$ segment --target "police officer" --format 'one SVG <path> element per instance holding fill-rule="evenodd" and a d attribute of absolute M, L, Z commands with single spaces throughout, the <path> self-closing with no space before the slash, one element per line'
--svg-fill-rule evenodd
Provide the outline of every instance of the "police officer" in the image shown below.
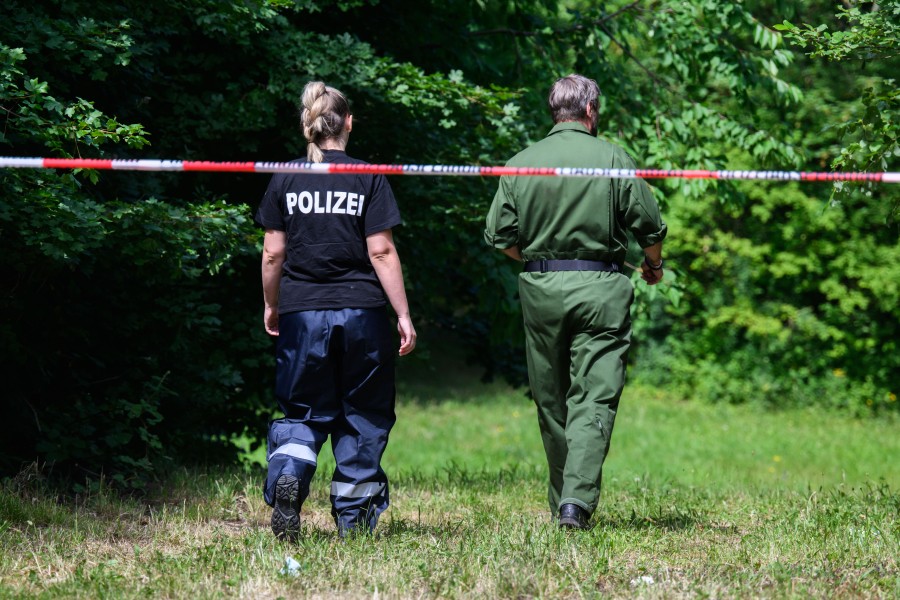
<path fill-rule="evenodd" d="M 624 383 L 627 354 L 631 339 L 630 306 L 633 300 L 633 285 L 622 272 L 629 231 L 645 252 L 641 278 L 651 286 L 663 279 L 662 242 L 668 230 L 645 181 L 628 179 L 503 176 L 486 219 L 485 241 L 514 259 L 525 262 L 518 280 L 525 327 L 528 374 L 549 467 L 549 505 L 561 528 L 586 529 L 599 499 L 602 472 Z M 594 80 L 575 74 L 556 80 L 549 93 L 549 107 L 555 124 L 546 137 L 513 157 L 506 166 L 531 167 L 635 168 L 632 160 L 621 148 L 597 138 L 599 87 Z"/>
<path fill-rule="evenodd" d="M 277 538 L 297 539 L 301 506 L 308 495 L 320 448 L 330 434 L 336 465 L 331 484 L 332 513 L 340 535 L 353 531 L 372 531 L 389 502 L 388 479 L 380 464 L 395 417 L 394 351 L 386 305 L 387 298 L 397 316 L 401 357 L 415 349 L 416 334 L 409 312 L 400 263 L 391 232 L 401 221 L 398 206 L 385 176 L 356 174 L 329 175 L 300 173 L 273 175 L 255 218 L 266 230 L 262 260 L 265 329 L 277 339 L 275 396 L 285 417 L 271 421 L 268 434 L 268 472 L 263 497 L 273 508 L 271 527 Z M 303 91 L 301 118 L 309 162 L 366 164 L 344 153 L 353 124 L 349 104 L 341 92 L 320 82 L 309 82 Z"/>

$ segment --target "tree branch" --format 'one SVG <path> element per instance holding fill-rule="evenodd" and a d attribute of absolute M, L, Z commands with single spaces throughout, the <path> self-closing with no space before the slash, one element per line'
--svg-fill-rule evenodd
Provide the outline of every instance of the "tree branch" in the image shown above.
<path fill-rule="evenodd" d="M 552 34 L 546 34 L 541 31 L 528 31 L 505 28 L 477 31 L 468 33 L 466 37 L 472 37 L 492 35 L 507 35 L 515 37 L 534 37 L 542 35 L 556 35 L 580 31 L 592 26 L 598 27 L 633 61 L 658 85 L 664 85 L 657 75 L 641 63 L 631 51 L 613 35 L 605 23 L 625 12 L 637 8 L 641 0 L 634 1 L 614 12 L 585 24 L 579 24 L 571 27 L 552 30 Z"/>
<path fill-rule="evenodd" d="M 667 86 L 655 73 L 641 63 L 638 59 L 625 45 L 621 43 L 605 25 L 599 24 L 600 29 L 609 37 L 611 41 L 621 48 L 628 58 L 635 62 L 641 69 L 645 71 L 656 84 L 662 86 Z"/>
<path fill-rule="evenodd" d="M 528 31 L 505 28 L 468 32 L 465 37 L 474 37 L 492 35 L 509 35 L 515 37 L 533 37 L 543 35 L 555 35 L 573 32 L 582 30 L 592 26 L 602 26 L 606 22 L 616 17 L 622 13 L 637 7 L 642 0 L 634 0 L 633 2 L 620 9 L 601 18 L 597 19 L 585 24 L 581 24 L 566 28 L 557 29 L 553 30 L 551 34 L 546 34 L 541 31 Z"/>

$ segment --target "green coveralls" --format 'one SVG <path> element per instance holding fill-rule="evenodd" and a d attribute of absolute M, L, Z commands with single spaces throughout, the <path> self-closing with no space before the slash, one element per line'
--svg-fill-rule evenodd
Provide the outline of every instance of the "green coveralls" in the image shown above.
<path fill-rule="evenodd" d="M 630 307 L 633 300 L 633 284 L 623 273 L 595 271 L 520 273 L 519 288 L 525 326 L 528 374 L 549 467 L 549 506 L 554 515 L 563 503 L 573 503 L 593 514 L 599 499 L 603 463 L 608 452 L 618 404 L 624 386 L 626 361 L 631 339 Z M 496 249 L 518 247 L 525 261 L 548 259 L 582 259 L 624 263 L 627 246 L 626 232 L 632 233 L 642 249 L 664 240 L 667 230 L 647 184 L 640 179 L 574 178 L 535 176 L 513 177 L 503 176 L 486 219 L 485 240 Z M 506 166 L 521 167 L 582 167 L 634 169 L 634 162 L 621 148 L 590 135 L 586 127 L 576 122 L 557 123 L 546 137 L 513 157 Z"/>

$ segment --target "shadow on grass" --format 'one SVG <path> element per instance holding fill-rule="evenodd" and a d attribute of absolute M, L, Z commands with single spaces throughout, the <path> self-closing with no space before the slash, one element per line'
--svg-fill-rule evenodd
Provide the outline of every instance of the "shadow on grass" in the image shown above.
<path fill-rule="evenodd" d="M 410 539 L 414 538 L 429 539 L 448 539 L 464 535 L 468 526 L 465 521 L 437 523 L 428 523 L 407 519 L 392 519 L 379 524 L 373 533 L 364 531 L 350 534 L 343 538 L 338 533 L 335 527 L 316 523 L 303 523 L 299 537 L 296 541 L 285 540 L 278 542 L 286 548 L 310 545 L 333 544 L 357 544 L 391 539 L 395 540 L 401 538 Z M 245 524 L 246 529 L 266 529 Z"/>
<path fill-rule="evenodd" d="M 443 538 L 460 536 L 468 526 L 464 521 L 448 522 L 435 524 L 407 519 L 393 519 L 380 528 L 376 536 L 393 538 L 400 537 L 410 537 Z"/>
<path fill-rule="evenodd" d="M 429 522 L 414 518 L 392 519 L 379 524 L 375 532 L 349 536 L 346 540 L 342 540 L 333 528 L 305 525 L 298 544 L 345 543 L 355 544 L 370 541 L 406 541 L 414 544 L 424 541 L 472 540 L 473 536 L 496 536 L 503 539 L 510 537 L 523 537 L 563 536 L 559 539 L 604 539 L 612 531 L 636 530 L 641 531 L 656 530 L 667 532 L 717 528 L 693 516 L 682 513 L 671 513 L 649 517 L 634 514 L 630 517 L 618 518 L 602 517 L 594 521 L 587 531 L 561 529 L 550 519 L 522 523 L 513 519 L 508 522 L 499 522 L 475 518 Z M 730 533 L 734 528 L 728 525 L 727 529 Z"/>
<path fill-rule="evenodd" d="M 633 510 L 630 515 L 614 515 L 601 517 L 595 526 L 615 529 L 651 530 L 655 529 L 665 531 L 680 531 L 698 528 L 715 528 L 696 511 L 676 509 L 667 510 L 661 509 L 651 514 L 641 514 Z"/>
<path fill-rule="evenodd" d="M 507 467 L 491 468 L 487 467 L 471 468 L 452 460 L 433 472 L 420 469 L 397 469 L 391 476 L 392 485 L 398 488 L 411 488 L 435 492 L 463 489 L 482 494 L 495 494 L 504 489 L 545 484 L 545 469 L 542 465 L 514 464 Z"/>

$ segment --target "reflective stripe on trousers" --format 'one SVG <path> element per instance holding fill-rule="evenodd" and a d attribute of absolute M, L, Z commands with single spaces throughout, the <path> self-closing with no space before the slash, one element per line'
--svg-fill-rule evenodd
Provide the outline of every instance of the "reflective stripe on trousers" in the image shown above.
<path fill-rule="evenodd" d="M 296 443 L 286 443 L 276 448 L 267 458 L 270 462 L 272 457 L 279 454 L 291 457 L 308 462 L 314 465 L 317 463 L 317 457 L 315 451 L 304 445 Z"/>

